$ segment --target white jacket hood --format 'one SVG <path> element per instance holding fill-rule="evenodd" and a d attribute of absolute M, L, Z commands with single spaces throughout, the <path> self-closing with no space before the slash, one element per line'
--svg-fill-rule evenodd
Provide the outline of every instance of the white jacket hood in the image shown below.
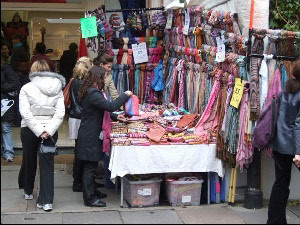
<path fill-rule="evenodd" d="M 61 75 L 57 73 L 51 72 L 46 72 L 36 72 L 29 74 L 29 78 L 34 85 L 44 94 L 50 97 L 52 97 L 58 95 L 62 89 L 66 84 L 65 78 Z"/>

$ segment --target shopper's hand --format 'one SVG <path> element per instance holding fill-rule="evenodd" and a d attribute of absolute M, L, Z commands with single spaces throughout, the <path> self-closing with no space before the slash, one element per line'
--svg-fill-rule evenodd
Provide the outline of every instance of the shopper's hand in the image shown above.
<path fill-rule="evenodd" d="M 124 115 L 118 115 L 117 119 L 122 122 L 126 122 L 127 120 Z"/>
<path fill-rule="evenodd" d="M 125 94 L 129 97 L 130 97 L 134 94 L 130 91 L 125 91 Z"/>
<path fill-rule="evenodd" d="M 300 168 L 300 155 L 295 155 L 295 156 L 293 160 L 293 161 L 298 168 Z"/>
<path fill-rule="evenodd" d="M 49 135 L 50 134 L 46 131 L 44 131 L 41 135 L 40 137 L 44 140 L 44 139 L 48 139 Z"/>

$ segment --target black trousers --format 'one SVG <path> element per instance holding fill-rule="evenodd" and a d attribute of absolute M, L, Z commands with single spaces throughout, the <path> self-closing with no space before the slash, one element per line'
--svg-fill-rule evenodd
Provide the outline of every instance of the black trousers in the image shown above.
<path fill-rule="evenodd" d="M 293 161 L 294 156 L 282 154 L 274 151 L 273 156 L 275 163 L 275 173 L 276 179 L 273 185 L 271 193 L 268 211 L 268 217 L 267 224 L 287 224 L 286 215 L 286 207 L 288 200 L 290 191 L 289 188 L 291 177 L 291 173 Z"/>
<path fill-rule="evenodd" d="M 73 186 L 82 186 L 83 169 L 84 167 L 83 161 L 79 160 L 77 157 L 77 140 L 75 140 L 75 155 L 73 163 Z"/>
<path fill-rule="evenodd" d="M 98 161 L 82 161 L 83 165 L 83 179 L 82 177 L 83 183 L 82 181 L 83 187 L 83 196 L 84 202 L 91 203 L 91 204 L 95 203 L 98 199 L 95 194 L 95 183 L 94 176 L 95 170 L 96 170 L 98 165 Z"/>
<path fill-rule="evenodd" d="M 20 189 L 24 189 L 25 193 L 29 195 L 33 192 L 36 173 L 37 165 L 37 154 L 39 150 L 39 146 L 41 142 L 41 138 L 36 136 L 30 129 L 26 127 L 27 128 L 21 128 L 21 138 L 23 150 L 22 165 L 19 173 L 18 182 Z M 54 197 L 54 154 L 39 154 L 40 178 L 40 188 L 39 195 L 37 203 L 42 204 L 52 204 Z M 44 141 L 44 145 L 53 145 L 52 140 L 48 139 Z M 53 136 L 53 140 L 57 141 L 58 137 L 57 131 Z"/>

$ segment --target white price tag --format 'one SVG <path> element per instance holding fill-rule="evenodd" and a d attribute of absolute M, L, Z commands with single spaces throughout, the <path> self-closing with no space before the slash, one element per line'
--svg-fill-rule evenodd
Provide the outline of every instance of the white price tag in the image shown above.
<path fill-rule="evenodd" d="M 143 43 L 137 44 L 132 44 L 133 55 L 135 64 L 138 64 L 148 62 L 148 56 L 146 44 L 144 41 Z"/>
<path fill-rule="evenodd" d="M 143 192 L 144 196 L 151 196 L 151 189 L 143 189 Z"/>
<path fill-rule="evenodd" d="M 219 53 L 216 53 L 216 62 L 224 62 L 225 60 L 225 52 L 220 52 L 222 53 L 217 52 Z"/>
<path fill-rule="evenodd" d="M 166 29 L 171 29 L 172 28 L 173 16 L 173 10 L 170 10 L 168 16 L 167 20 Z"/>
<path fill-rule="evenodd" d="M 190 203 L 191 201 L 191 196 L 182 196 L 182 203 Z"/>
<path fill-rule="evenodd" d="M 190 22 L 190 17 L 188 12 L 186 10 L 185 12 L 185 23 L 184 27 L 183 32 L 184 35 L 188 35 Z"/>

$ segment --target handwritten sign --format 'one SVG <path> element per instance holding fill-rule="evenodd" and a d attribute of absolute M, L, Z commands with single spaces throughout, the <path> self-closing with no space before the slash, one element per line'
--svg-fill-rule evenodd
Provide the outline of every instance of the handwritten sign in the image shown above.
<path fill-rule="evenodd" d="M 167 20 L 166 29 L 171 29 L 172 28 L 173 16 L 173 10 L 170 10 L 168 16 Z"/>
<path fill-rule="evenodd" d="M 234 107 L 238 109 L 243 95 L 244 87 L 244 81 L 239 78 L 235 78 L 235 84 L 232 98 L 230 104 L 231 105 Z"/>
<path fill-rule="evenodd" d="M 86 38 L 98 36 L 97 26 L 96 22 L 96 18 L 94 15 L 93 17 L 83 18 L 80 19 L 82 35 L 82 38 Z"/>
<path fill-rule="evenodd" d="M 132 44 L 133 55 L 135 64 L 138 64 L 148 62 L 148 56 L 146 44 L 144 41 L 143 43 L 137 44 Z"/>

